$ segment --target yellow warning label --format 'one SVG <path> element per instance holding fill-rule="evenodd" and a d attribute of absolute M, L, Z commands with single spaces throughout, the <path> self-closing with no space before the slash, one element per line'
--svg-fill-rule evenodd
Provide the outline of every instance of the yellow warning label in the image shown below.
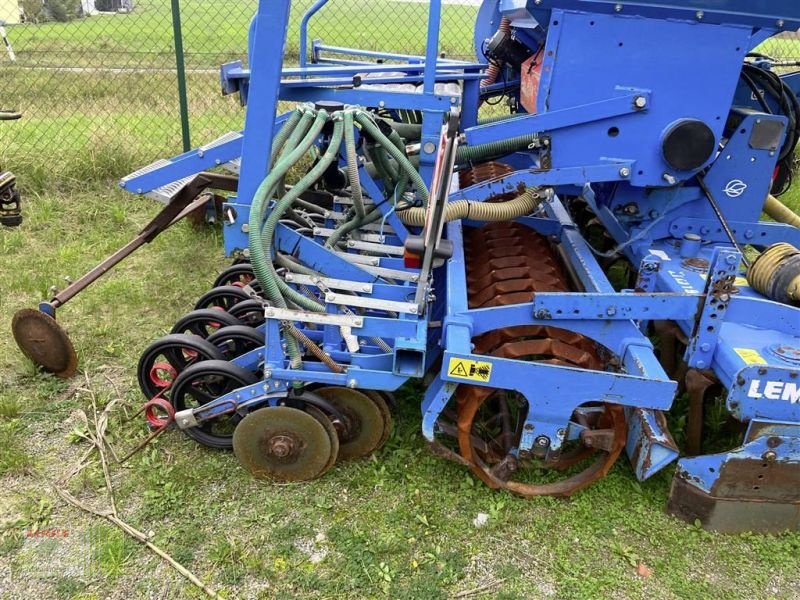
<path fill-rule="evenodd" d="M 487 383 L 491 379 L 492 364 L 488 362 L 483 362 L 457 358 L 450 358 L 448 369 L 448 374 L 452 377 Z"/>
<path fill-rule="evenodd" d="M 767 362 L 757 351 L 753 349 L 743 348 L 734 348 L 735 351 L 743 361 L 747 364 L 767 364 Z"/>

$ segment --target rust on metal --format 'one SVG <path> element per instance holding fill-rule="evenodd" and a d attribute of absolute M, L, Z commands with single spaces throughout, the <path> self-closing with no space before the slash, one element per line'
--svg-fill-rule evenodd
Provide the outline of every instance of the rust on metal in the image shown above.
<path fill-rule="evenodd" d="M 338 439 L 335 430 L 327 417 L 317 409 L 307 406 L 306 411 L 283 406 L 261 408 L 247 415 L 234 430 L 233 443 L 234 453 L 242 465 L 256 477 L 286 482 L 311 480 L 321 476 L 334 464 L 338 451 Z"/>
<path fill-rule="evenodd" d="M 76 372 L 78 361 L 74 347 L 67 334 L 54 318 L 38 310 L 32 309 L 22 309 L 15 314 L 12 320 L 12 331 L 15 341 L 26 357 L 46 371 L 50 372 L 61 378 L 69 378 Z"/>
<path fill-rule="evenodd" d="M 479 386 L 460 385 L 456 394 L 456 434 L 460 455 L 480 479 L 492 488 L 504 488 L 522 496 L 553 495 L 567 496 L 585 487 L 608 473 L 624 447 L 627 432 L 623 408 L 619 406 L 596 404 L 586 413 L 576 413 L 575 418 L 585 428 L 580 439 L 559 453 L 547 453 L 549 441 L 530 455 L 515 456 L 511 450 L 518 446 L 529 405 L 527 400 L 515 392 Z M 566 274 L 558 257 L 547 238 L 522 225 L 513 222 L 492 224 L 465 232 L 465 253 L 467 268 L 468 303 L 471 308 L 499 306 L 530 302 L 536 292 L 570 291 Z M 494 330 L 474 339 L 474 353 L 518 360 L 535 361 L 548 364 L 598 370 L 608 366 L 602 350 L 591 340 L 577 333 L 549 326 L 527 325 Z M 530 466 L 551 468 L 557 471 L 575 470 L 579 465 L 585 467 L 576 473 L 567 474 L 556 481 L 537 483 L 517 479 Z"/>
<path fill-rule="evenodd" d="M 709 392 L 718 382 L 711 372 L 694 369 L 688 369 L 685 378 L 685 387 L 689 397 L 689 409 L 687 419 L 687 440 L 686 445 L 688 454 L 694 456 L 701 454 L 703 431 L 704 404 Z"/>

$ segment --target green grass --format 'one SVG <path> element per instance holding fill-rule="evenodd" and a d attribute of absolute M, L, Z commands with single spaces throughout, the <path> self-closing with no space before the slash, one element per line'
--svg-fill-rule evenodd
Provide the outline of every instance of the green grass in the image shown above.
<path fill-rule="evenodd" d="M 203 449 L 175 431 L 169 432 L 125 466 L 112 468 L 121 514 L 134 526 L 153 533 L 153 541 L 230 598 L 336 597 L 444 598 L 489 584 L 488 596 L 499 598 L 701 598 L 705 597 L 750 598 L 792 597 L 800 584 L 800 535 L 719 537 L 665 515 L 671 472 L 666 472 L 645 483 L 637 483 L 626 460 L 621 460 L 608 477 L 572 499 L 524 500 L 486 488 L 462 468 L 429 454 L 420 436 L 419 390 L 412 388 L 401 394 L 400 420 L 390 440 L 374 459 L 338 466 L 318 482 L 283 487 L 254 480 L 239 467 L 231 454 Z M 145 550 L 106 527 L 92 554 L 96 569 L 88 574 L 37 574 L 32 565 L 49 555 L 77 561 L 86 551 L 79 541 L 94 521 L 63 504 L 27 470 L 55 480 L 82 452 L 86 445 L 77 441 L 75 410 L 91 408 L 88 392 L 33 370 L 7 335 L 0 337 L 0 397 L 5 408 L 0 414 L 0 521 L 4 523 L 0 551 L 15 573 L 28 573 L 11 590 L 35 590 L 38 597 L 105 598 L 125 589 L 135 599 L 156 591 L 164 598 L 199 598 L 197 592 Z M 119 391 L 122 400 L 110 423 L 111 440 L 118 449 L 129 448 L 147 433 L 140 420 L 124 420 L 141 402 L 134 374 L 139 353 L 190 307 L 223 265 L 219 231 L 180 224 L 60 311 L 59 319 L 70 332 L 101 407 Z M 32 306 L 67 274 L 74 277 L 129 238 L 158 210 L 152 202 L 130 198 L 108 185 L 77 192 L 27 196 L 22 229 L 0 231 L 0 280 L 11 293 L 0 294 L 0 330 L 7 331 L 15 309 Z M 101 507 L 105 501 L 100 466 L 93 464 L 69 488 L 76 495 Z M 41 544 L 20 537 L 30 527 L 68 527 L 74 537 Z M 478 513 L 491 515 L 485 527 L 472 525 Z M 653 570 L 649 578 L 636 575 L 640 563 Z"/>

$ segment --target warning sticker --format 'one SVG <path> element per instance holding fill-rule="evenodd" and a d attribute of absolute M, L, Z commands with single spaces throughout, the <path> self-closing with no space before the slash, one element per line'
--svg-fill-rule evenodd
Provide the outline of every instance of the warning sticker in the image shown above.
<path fill-rule="evenodd" d="M 747 364 L 767 364 L 767 362 L 757 351 L 753 349 L 743 348 L 734 348 L 735 351 L 743 361 Z"/>
<path fill-rule="evenodd" d="M 451 358 L 448 367 L 448 374 L 452 377 L 487 383 L 491 379 L 492 364 L 488 362 L 483 362 L 457 358 Z"/>

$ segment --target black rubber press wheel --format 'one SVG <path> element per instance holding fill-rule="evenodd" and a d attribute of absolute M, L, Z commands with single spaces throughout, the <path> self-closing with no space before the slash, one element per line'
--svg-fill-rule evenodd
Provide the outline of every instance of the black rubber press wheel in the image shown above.
<path fill-rule="evenodd" d="M 237 389 L 256 383 L 258 379 L 254 374 L 225 360 L 211 360 L 195 364 L 183 371 L 176 380 L 170 395 L 170 401 L 176 412 L 205 405 L 222 396 Z M 186 435 L 205 446 L 218 449 L 228 449 L 232 447 L 234 430 L 243 417 L 234 412 L 203 422 L 197 426 L 183 430 Z"/>

